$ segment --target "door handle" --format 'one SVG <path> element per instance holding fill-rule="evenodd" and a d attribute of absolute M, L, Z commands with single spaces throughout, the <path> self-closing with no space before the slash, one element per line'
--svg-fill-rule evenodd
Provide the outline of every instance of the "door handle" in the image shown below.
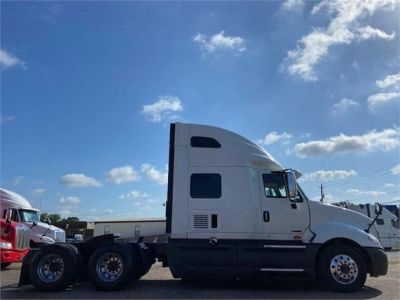
<path fill-rule="evenodd" d="M 263 218 L 264 222 L 269 222 L 270 220 L 270 218 L 269 211 L 264 211 L 263 214 Z"/>

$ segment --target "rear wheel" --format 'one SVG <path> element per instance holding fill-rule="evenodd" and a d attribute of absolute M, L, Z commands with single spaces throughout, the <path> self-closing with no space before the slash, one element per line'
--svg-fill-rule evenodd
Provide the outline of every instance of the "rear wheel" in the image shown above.
<path fill-rule="evenodd" d="M 94 252 L 90 258 L 88 268 L 88 274 L 90 279 L 96 288 L 105 291 L 112 291 L 121 288 L 128 280 L 132 280 L 138 277 L 140 277 L 138 272 L 140 272 L 138 259 L 134 252 L 134 250 L 129 244 L 115 243 L 104 243 L 101 247 Z"/>
<path fill-rule="evenodd" d="M 323 285 L 334 291 L 343 292 L 351 292 L 360 289 L 365 283 L 367 275 L 367 269 L 366 262 L 358 251 L 353 247 L 346 245 L 341 246 L 337 245 L 332 245 L 324 249 L 320 256 L 318 263 L 318 276 Z"/>
<path fill-rule="evenodd" d="M 43 247 L 35 258 L 34 258 L 29 270 L 29 275 L 30 279 L 36 288 L 42 291 L 59 291 L 64 290 L 75 281 L 78 273 L 78 260 L 77 255 L 72 248 L 65 244 L 54 244 Z"/>

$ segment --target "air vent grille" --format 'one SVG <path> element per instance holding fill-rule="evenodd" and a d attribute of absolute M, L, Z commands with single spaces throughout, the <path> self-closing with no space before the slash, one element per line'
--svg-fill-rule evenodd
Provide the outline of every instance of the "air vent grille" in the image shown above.
<path fill-rule="evenodd" d="M 196 229 L 208 229 L 209 227 L 209 216 L 205 214 L 199 215 L 201 214 L 197 214 L 193 215 L 193 223 L 194 221 L 193 227 Z"/>

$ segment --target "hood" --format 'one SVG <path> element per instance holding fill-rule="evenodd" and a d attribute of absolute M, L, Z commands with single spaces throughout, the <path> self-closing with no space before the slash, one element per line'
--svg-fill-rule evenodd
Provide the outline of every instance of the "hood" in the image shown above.
<path fill-rule="evenodd" d="M 61 229 L 52 225 L 50 225 L 46 223 L 40 222 L 35 223 L 38 224 L 31 229 L 37 233 L 43 234 L 47 232 L 54 231 L 65 231 Z M 25 222 L 23 223 L 27 225 L 30 227 L 32 226 L 32 222 Z"/>
<path fill-rule="evenodd" d="M 315 201 L 309 201 L 311 217 L 311 228 L 316 225 L 321 223 L 336 222 L 350 224 L 364 231 L 372 221 L 372 219 L 360 213 L 354 211 L 329 204 L 322 203 Z"/>

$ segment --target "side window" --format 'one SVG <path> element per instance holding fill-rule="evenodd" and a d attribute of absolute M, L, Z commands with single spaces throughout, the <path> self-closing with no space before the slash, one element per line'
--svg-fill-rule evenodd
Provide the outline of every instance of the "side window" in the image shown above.
<path fill-rule="evenodd" d="M 190 198 L 221 198 L 221 174 L 209 174 L 192 174 L 190 180 Z"/>
<path fill-rule="evenodd" d="M 19 222 L 18 211 L 16 209 L 12 209 L 12 215 L 11 220 L 17 222 Z"/>
<path fill-rule="evenodd" d="M 285 183 L 283 176 L 283 174 L 263 174 L 263 180 L 265 193 L 266 197 L 275 198 L 287 198 L 287 195 Z"/>
<path fill-rule="evenodd" d="M 379 217 L 376 221 L 377 225 L 384 225 L 384 219 L 379 219 Z"/>
<path fill-rule="evenodd" d="M 216 140 L 212 138 L 206 137 L 194 136 L 192 137 L 191 138 L 191 145 L 192 147 L 209 148 L 221 148 L 221 147 L 220 143 Z"/>

